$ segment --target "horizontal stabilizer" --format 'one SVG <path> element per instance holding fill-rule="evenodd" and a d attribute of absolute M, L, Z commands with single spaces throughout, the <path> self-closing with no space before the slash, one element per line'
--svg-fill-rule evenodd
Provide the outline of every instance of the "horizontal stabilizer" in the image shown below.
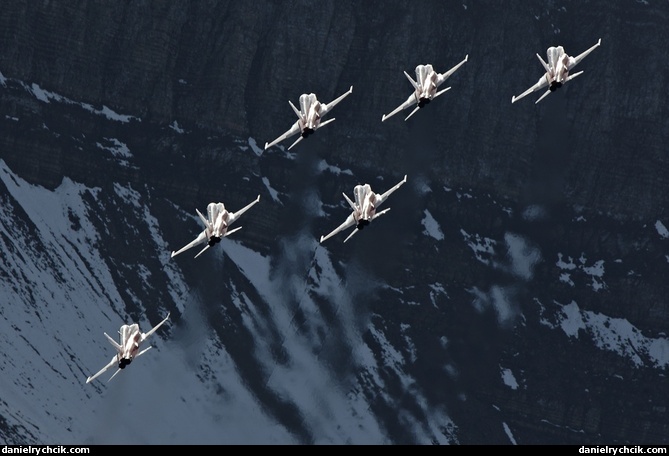
<path fill-rule="evenodd" d="M 117 369 L 113 375 L 109 378 L 108 382 L 109 382 L 121 371 L 120 367 L 119 369 Z"/>
<path fill-rule="evenodd" d="M 334 121 L 335 119 L 335 117 L 324 122 L 322 122 L 318 125 L 317 129 L 322 127 Z"/>
<path fill-rule="evenodd" d="M 451 89 L 451 87 L 448 87 L 436 93 L 434 97 L 432 98 L 434 99 Z"/>
<path fill-rule="evenodd" d="M 226 231 L 226 234 L 223 236 L 226 237 L 240 230 L 242 228 L 241 226 L 234 229 Z"/>
<path fill-rule="evenodd" d="M 290 150 L 301 141 L 304 137 L 300 136 L 287 150 Z"/>
<path fill-rule="evenodd" d="M 537 104 L 551 93 L 550 89 L 549 89 L 534 103 Z"/>
<path fill-rule="evenodd" d="M 416 108 L 405 118 L 405 122 L 407 120 L 417 112 L 420 108 L 420 106 L 416 106 Z"/>
<path fill-rule="evenodd" d="M 373 220 L 374 220 L 382 215 L 383 215 L 389 211 L 390 211 L 390 208 L 386 208 L 386 209 L 380 212 L 377 212 L 372 219 Z"/>
<path fill-rule="evenodd" d="M 355 234 L 360 230 L 356 227 L 347 237 L 343 242 L 345 243 L 346 242 Z"/>
<path fill-rule="evenodd" d="M 570 81 L 583 73 L 585 71 L 581 71 L 570 75 L 565 82 L 566 82 Z"/>
<path fill-rule="evenodd" d="M 151 346 L 149 346 L 143 350 L 136 355 L 135 356 L 136 359 L 138 357 L 145 353 L 153 347 Z"/>
<path fill-rule="evenodd" d="M 208 244 L 197 254 L 196 254 L 194 258 L 196 258 L 198 257 L 207 250 L 209 249 L 210 245 Z"/>

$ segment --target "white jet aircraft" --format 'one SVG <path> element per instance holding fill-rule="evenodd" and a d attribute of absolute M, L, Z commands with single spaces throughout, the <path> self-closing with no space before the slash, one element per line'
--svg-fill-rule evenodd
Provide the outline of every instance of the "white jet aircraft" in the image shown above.
<path fill-rule="evenodd" d="M 254 205 L 259 202 L 260 194 L 256 199 L 243 208 L 236 212 L 228 212 L 223 203 L 209 203 L 207 207 L 207 218 L 197 209 L 195 210 L 203 223 L 205 228 L 194 240 L 177 251 L 172 251 L 171 258 L 195 246 L 206 242 L 208 244 L 194 257 L 196 258 L 204 252 L 210 247 L 221 241 L 222 237 L 226 237 L 242 228 L 240 227 L 228 231 L 229 226 L 237 220 L 240 216 Z"/>
<path fill-rule="evenodd" d="M 289 101 L 290 105 L 298 117 L 298 119 L 289 130 L 270 143 L 265 143 L 265 150 L 288 138 L 300 133 L 300 137 L 287 149 L 289 150 L 302 140 L 310 135 L 316 130 L 335 120 L 334 118 L 328 120 L 323 122 L 321 120 L 329 111 L 346 97 L 352 93 L 353 85 L 349 90 L 328 104 L 319 102 L 315 94 L 303 94 L 299 97 L 300 109 L 298 110 L 293 103 Z"/>
<path fill-rule="evenodd" d="M 438 87 L 440 86 L 468 60 L 468 54 L 465 59 L 451 69 L 444 73 L 437 73 L 430 64 L 424 65 L 418 65 L 415 70 L 417 80 L 413 80 L 409 74 L 404 70 L 404 74 L 411 83 L 415 90 L 406 101 L 390 113 L 382 116 L 382 122 L 399 112 L 416 104 L 418 106 L 404 119 L 407 120 L 421 108 L 452 88 L 450 87 L 437 91 Z"/>
<path fill-rule="evenodd" d="M 578 72 L 570 75 L 570 71 L 582 60 L 590 53 L 601 44 L 601 37 L 596 44 L 578 56 L 572 57 L 566 54 L 562 46 L 550 47 L 547 50 L 547 55 L 548 63 L 544 61 L 538 53 L 536 54 L 546 72 L 537 83 L 518 96 L 512 96 L 512 103 L 524 97 L 529 94 L 542 89 L 548 86 L 548 90 L 534 103 L 536 104 L 567 82 L 579 76 L 583 71 Z"/>
<path fill-rule="evenodd" d="M 164 319 L 149 331 L 146 334 L 141 332 L 137 323 L 129 325 L 122 325 L 119 331 L 120 339 L 119 344 L 105 332 L 104 334 L 117 351 L 111 361 L 98 372 L 94 375 L 87 378 L 86 383 L 89 383 L 113 366 L 118 365 L 116 372 L 109 378 L 108 382 L 136 358 L 147 352 L 153 346 L 149 346 L 143 350 L 139 351 L 140 344 L 141 344 L 169 319 L 170 313 Z"/>
<path fill-rule="evenodd" d="M 372 191 L 369 184 L 360 185 L 356 185 L 354 189 L 355 203 L 344 193 L 344 197 L 351 207 L 353 211 L 342 224 L 327 235 L 321 236 L 320 243 L 321 243 L 343 230 L 355 225 L 355 228 L 344 241 L 348 241 L 353 235 L 371 223 L 375 219 L 388 212 L 390 208 L 377 212 L 378 207 L 396 190 L 406 182 L 407 178 L 405 174 L 404 179 L 387 191 L 380 195 Z"/>

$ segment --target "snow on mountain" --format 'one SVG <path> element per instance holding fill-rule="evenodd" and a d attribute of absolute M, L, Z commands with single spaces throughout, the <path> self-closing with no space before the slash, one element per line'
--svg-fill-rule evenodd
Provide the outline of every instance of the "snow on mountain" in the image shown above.
<path fill-rule="evenodd" d="M 0 412 L 8 422 L 0 435 L 9 443 L 59 443 L 226 444 L 263 443 L 384 444 L 396 442 L 386 417 L 376 411 L 380 406 L 393 410 L 394 419 L 416 443 L 459 443 L 459 426 L 444 403 L 427 399 L 430 394 L 412 372 L 412 367 L 421 356 L 412 338 L 412 325 L 389 321 L 366 306 L 384 289 L 404 306 L 422 306 L 406 295 L 422 288 L 435 310 L 452 304 L 453 286 L 435 283 L 400 289 L 379 281 L 364 267 L 333 261 L 330 254 L 307 229 L 282 239 L 280 252 L 272 257 L 256 252 L 235 239 L 227 238 L 201 263 L 221 279 L 210 286 L 189 286 L 179 263 L 193 261 L 187 254 L 175 262 L 162 233 L 160 218 L 154 214 L 149 189 L 135 189 L 126 184 L 90 188 L 66 178 L 54 191 L 29 184 L 0 161 L 1 198 L 0 213 L 0 245 L 3 251 L 0 281 L 0 342 L 3 346 Z M 540 322 L 551 330 L 561 328 L 567 339 L 586 332 L 598 349 L 616 353 L 636 366 L 663 369 L 669 364 L 669 343 L 665 337 L 645 337 L 627 320 L 580 309 L 576 302 L 545 306 L 535 299 L 541 309 Z M 476 234 L 454 227 L 452 232 L 475 262 L 529 284 L 543 257 L 541 249 L 520 234 L 507 231 L 498 238 Z M 121 324 L 137 320 L 145 331 L 169 311 L 173 318 L 150 340 L 154 348 L 107 384 L 111 371 L 88 385 L 84 382 L 114 355 L 102 333 L 113 334 Z M 500 326 L 510 328 L 522 312 L 516 285 L 493 283 L 488 287 L 466 288 L 471 304 L 481 312 L 493 308 Z M 589 264 L 584 253 L 576 260 L 558 253 L 557 268 L 570 274 L 580 271 L 594 281 L 604 275 L 602 260 Z M 130 235 L 120 236 L 128 252 L 109 252 L 105 247 L 122 226 Z M 424 237 L 443 242 L 443 237 L 435 237 L 437 222 L 424 210 Z M 324 215 L 311 192 L 305 192 L 308 219 Z M 519 387 L 511 368 L 503 368 L 499 381 L 514 391 Z M 458 366 L 449 361 L 443 368 L 447 376 L 458 378 Z M 519 438 L 504 421 L 503 430 L 514 444 Z M 187 220 L 197 221 L 193 215 L 173 206 Z M 448 351 L 451 337 L 444 334 L 442 349 Z M 109 140 L 109 144 L 125 151 L 121 142 Z M 523 378 L 523 388 L 531 387 L 532 379 Z"/>
<path fill-rule="evenodd" d="M 287 241 L 285 262 L 292 263 L 296 255 L 314 253 L 305 284 L 303 273 L 290 272 L 290 263 L 274 278 L 269 259 L 228 238 L 212 255 L 218 267 L 235 268 L 251 283 L 258 296 L 249 296 L 230 282 L 229 301 L 239 313 L 253 346 L 242 348 L 243 355 L 255 358 L 266 392 L 300 419 L 286 426 L 284 417 L 278 417 L 240 371 L 207 318 L 207 304 L 185 282 L 162 237 L 159 223 L 138 191 L 115 182 L 111 194 L 64 179 L 62 184 L 52 191 L 26 183 L 0 161 L 0 177 L 4 186 L 0 218 L 2 234 L 2 341 L 2 415 L 9 418 L 9 424 L 26 427 L 20 435 L 5 435 L 9 443 L 131 443 L 154 444 L 183 443 L 387 443 L 391 441 L 372 412 L 363 385 L 370 382 L 382 391 L 384 379 L 375 372 L 390 364 L 409 389 L 414 381 L 402 370 L 403 359 L 377 329 L 372 334 L 387 355 L 378 360 L 361 339 L 365 328 L 357 314 L 355 289 L 345 288 L 326 251 L 314 239 L 298 236 Z M 132 288 L 125 288 L 115 268 L 126 269 L 104 256 L 100 249 L 112 234 L 96 218 L 112 201 L 127 214 L 124 223 L 139 231 L 134 241 L 150 247 L 160 264 L 162 275 L 140 260 L 133 268 L 144 287 L 151 288 L 158 281 L 165 282 L 167 302 L 146 302 Z M 87 385 L 84 380 L 104 365 L 114 353 L 102 333 L 114 334 L 121 324 L 139 319 L 140 328 L 145 331 L 158 321 L 145 318 L 150 309 L 157 318 L 173 308 L 172 319 L 150 340 L 154 348 L 107 384 L 113 370 Z M 417 441 L 455 441 L 453 435 L 445 436 L 436 423 L 452 423 L 444 410 L 421 399 L 422 412 L 430 416 L 426 423 L 405 412 L 401 420 L 413 429 Z M 343 366 L 333 366 L 321 352 L 334 349 L 350 353 Z M 219 312 L 225 320 L 229 311 L 222 307 Z M 352 371 L 362 375 L 357 383 Z"/>

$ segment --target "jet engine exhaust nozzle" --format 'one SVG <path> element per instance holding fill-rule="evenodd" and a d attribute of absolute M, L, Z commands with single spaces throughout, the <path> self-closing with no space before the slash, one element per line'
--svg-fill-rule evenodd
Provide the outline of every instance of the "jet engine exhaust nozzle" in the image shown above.
<path fill-rule="evenodd" d="M 552 92 L 556 90 L 562 86 L 563 84 L 555 81 L 550 84 L 549 90 Z"/>
<path fill-rule="evenodd" d="M 357 224 L 357 228 L 361 230 L 366 226 L 370 224 L 370 220 L 360 219 Z"/>

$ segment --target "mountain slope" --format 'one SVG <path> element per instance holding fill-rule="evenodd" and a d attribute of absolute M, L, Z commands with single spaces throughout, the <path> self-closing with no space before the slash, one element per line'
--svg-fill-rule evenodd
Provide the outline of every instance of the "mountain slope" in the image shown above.
<path fill-rule="evenodd" d="M 666 368 L 669 363 L 667 284 L 669 226 L 665 209 L 664 107 L 656 95 L 666 79 L 665 4 L 550 1 L 503 8 L 427 1 L 415 12 L 399 1 L 369 15 L 371 6 L 344 2 L 217 3 L 81 5 L 9 4 L 0 21 L 0 201 L 0 371 L 0 440 L 7 443 L 284 444 L 547 444 L 667 444 Z M 574 53 L 601 38 L 602 46 L 583 62 L 585 74 L 535 107 L 529 99 L 511 106 L 509 97 L 535 81 L 540 67 L 531 55 L 557 40 Z M 380 116 L 407 97 L 408 84 L 400 72 L 429 61 L 449 68 L 468 52 L 471 58 L 452 80 L 453 89 L 407 122 L 381 123 Z M 325 101 L 352 85 L 355 92 L 332 113 L 338 120 L 289 152 L 280 146 L 263 152 L 258 145 L 284 131 L 295 120 L 285 101 L 313 89 Z M 317 240 L 344 220 L 349 210 L 341 194 L 364 182 L 383 192 L 407 173 L 409 181 L 384 204 L 393 210 L 344 244 L 344 232 L 319 245 Z M 138 322 L 145 331 L 170 311 L 171 319 L 152 339 L 153 349 L 107 384 L 105 375 L 87 386 L 84 380 L 107 362 L 114 352 L 104 338 L 125 323 Z M 192 240 L 203 228 L 194 212 L 217 200 L 236 211 L 261 194 L 261 200 L 236 223 L 244 228 L 194 260 L 195 250 L 170 259 L 170 252 Z"/>

